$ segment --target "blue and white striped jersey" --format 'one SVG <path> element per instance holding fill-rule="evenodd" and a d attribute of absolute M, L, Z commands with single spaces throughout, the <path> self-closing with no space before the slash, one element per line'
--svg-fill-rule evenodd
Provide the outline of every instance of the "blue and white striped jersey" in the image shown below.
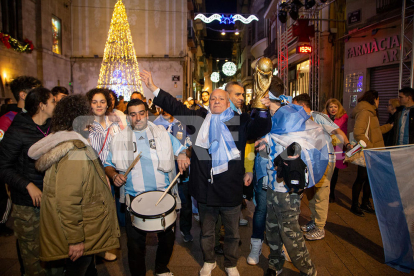
<path fill-rule="evenodd" d="M 151 191 L 165 191 L 170 184 L 170 180 L 168 174 L 158 170 L 158 158 L 152 133 L 147 127 L 146 129 L 139 132 L 134 131 L 134 142 L 136 143 L 137 149 L 133 156 L 136 158 L 140 151 L 142 154 L 140 160 L 131 171 L 127 178 L 127 181 L 125 185 L 126 193 L 132 196 L 136 196 L 144 192 Z M 173 151 L 176 156 L 185 148 L 175 137 L 170 134 L 169 135 L 172 145 Z M 112 154 L 110 151 L 104 164 L 105 167 L 109 166 L 116 167 L 112 162 Z"/>

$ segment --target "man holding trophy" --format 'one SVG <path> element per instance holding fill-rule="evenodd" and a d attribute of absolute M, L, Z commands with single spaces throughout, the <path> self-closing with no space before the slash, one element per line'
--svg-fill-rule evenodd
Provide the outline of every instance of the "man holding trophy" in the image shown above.
<path fill-rule="evenodd" d="M 225 270 L 229 276 L 238 276 L 237 264 L 238 256 L 238 247 L 240 238 L 238 229 L 239 223 L 239 215 L 243 198 L 244 161 L 246 141 L 250 139 L 255 139 L 264 135 L 270 131 L 271 125 L 271 120 L 267 110 L 270 103 L 263 93 L 255 99 L 260 103 L 264 110 L 256 110 L 254 120 L 246 113 L 239 114 L 231 109 L 229 95 L 226 91 L 219 89 L 214 90 L 211 94 L 209 102 L 209 111 L 205 109 L 190 110 L 168 93 L 153 84 L 151 73 L 143 70 L 140 74 L 143 81 L 155 96 L 154 103 L 170 114 L 179 119 L 184 125 L 195 127 L 195 134 L 190 136 L 193 146 L 191 154 L 189 189 L 190 194 L 198 201 L 201 224 L 201 244 L 204 260 L 204 264 L 200 272 L 200 276 L 209 276 L 216 265 L 216 258 L 214 250 L 215 240 L 215 226 L 218 215 L 221 215 L 222 220 L 225 230 L 224 244 Z"/>

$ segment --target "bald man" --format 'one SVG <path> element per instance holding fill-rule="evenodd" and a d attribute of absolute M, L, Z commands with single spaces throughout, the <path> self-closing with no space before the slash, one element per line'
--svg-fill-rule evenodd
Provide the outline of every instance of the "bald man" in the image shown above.
<path fill-rule="evenodd" d="M 155 94 L 154 103 L 176 118 L 184 124 L 195 128 L 195 134 L 190 136 L 193 145 L 191 155 L 189 189 L 191 195 L 198 201 L 201 224 L 201 245 L 204 258 L 204 264 L 200 272 L 200 276 L 209 276 L 216 265 L 214 247 L 215 223 L 220 213 L 226 234 L 224 241 L 224 264 L 226 273 L 231 276 L 239 276 L 237 268 L 239 236 L 239 216 L 243 195 L 244 158 L 246 141 L 260 137 L 268 133 L 271 128 L 271 120 L 266 111 L 253 119 L 246 113 L 239 114 L 231 109 L 229 95 L 226 91 L 219 89 L 214 90 L 211 94 L 209 102 L 210 113 L 205 109 L 191 110 L 178 101 L 168 93 L 158 88 L 154 83 L 150 72 L 143 70 L 140 74 L 144 84 Z M 269 99 L 263 99 L 262 104 L 270 105 Z"/>

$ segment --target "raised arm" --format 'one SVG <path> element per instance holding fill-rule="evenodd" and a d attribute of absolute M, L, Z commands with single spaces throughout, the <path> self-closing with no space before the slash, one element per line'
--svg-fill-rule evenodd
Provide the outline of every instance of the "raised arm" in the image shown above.
<path fill-rule="evenodd" d="M 181 122 L 186 125 L 192 125 L 198 127 L 197 117 L 205 118 L 208 112 L 204 108 L 196 110 L 189 109 L 182 103 L 176 99 L 168 93 L 158 88 L 153 82 L 151 73 L 145 70 L 143 70 L 140 74 L 142 80 L 145 84 L 148 89 L 153 93 L 155 97 L 152 104 L 159 106 L 167 112 L 178 119 Z"/>

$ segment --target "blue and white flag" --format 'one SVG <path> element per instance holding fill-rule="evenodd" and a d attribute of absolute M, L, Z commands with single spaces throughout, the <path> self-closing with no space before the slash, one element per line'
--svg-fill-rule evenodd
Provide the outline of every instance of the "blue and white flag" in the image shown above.
<path fill-rule="evenodd" d="M 277 156 L 293 142 L 299 143 L 302 149 L 301 158 L 307 166 L 309 171 L 309 182 L 308 189 L 318 183 L 323 176 L 329 161 L 328 144 L 325 137 L 323 128 L 308 118 L 311 117 L 298 105 L 291 104 L 279 108 L 272 118 L 272 129 L 265 137 L 269 144 L 271 151 L 269 159 L 263 158 L 258 154 L 255 163 L 257 180 L 269 173 L 264 170 L 273 168 L 273 158 Z"/>
<path fill-rule="evenodd" d="M 385 263 L 398 270 L 407 273 L 414 269 L 414 256 L 413 254 L 414 244 L 414 172 L 413 168 L 414 162 L 414 145 L 401 146 L 377 149 L 366 149 L 364 152 L 372 195 L 384 247 Z"/>

